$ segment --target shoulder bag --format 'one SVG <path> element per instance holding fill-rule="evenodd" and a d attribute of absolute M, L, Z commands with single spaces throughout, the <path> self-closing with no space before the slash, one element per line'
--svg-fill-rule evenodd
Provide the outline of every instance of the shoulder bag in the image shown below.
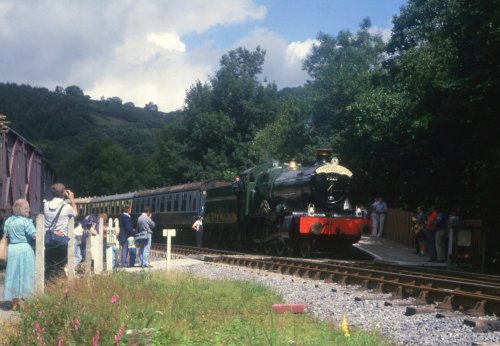
<path fill-rule="evenodd" d="M 67 246 L 69 242 L 69 237 L 65 235 L 61 236 L 54 233 L 52 229 L 59 217 L 61 211 L 64 206 L 64 202 L 60 207 L 56 215 L 48 229 L 45 234 L 45 246 L 48 247 L 52 247 Z"/>

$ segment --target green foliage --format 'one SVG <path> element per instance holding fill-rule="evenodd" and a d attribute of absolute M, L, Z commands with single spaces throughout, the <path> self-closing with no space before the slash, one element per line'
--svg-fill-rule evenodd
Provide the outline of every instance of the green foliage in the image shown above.
<path fill-rule="evenodd" d="M 13 129 L 41 149 L 60 180 L 70 186 L 77 196 L 106 194 L 129 191 L 145 186 L 144 183 L 152 180 L 149 173 L 143 171 L 143 164 L 151 164 L 149 160 L 153 151 L 154 139 L 160 128 L 166 124 L 174 116 L 123 105 L 114 98 L 104 101 L 92 101 L 84 95 L 82 90 L 76 86 L 71 86 L 65 89 L 57 87 L 55 92 L 50 92 L 46 89 L 14 84 L 0 84 L 0 113 L 7 115 Z"/>
<path fill-rule="evenodd" d="M 303 64 L 311 78 L 305 86 L 281 90 L 261 76 L 266 51 L 258 47 L 252 51 L 240 47 L 221 56 L 219 68 L 207 83 L 196 82 L 188 89 L 184 109 L 167 115 L 149 108 L 139 109 L 116 98 L 100 101 L 90 101 L 77 86 L 57 87 L 55 92 L 23 85 L 0 84 L 0 113 L 7 115 L 13 128 L 42 149 L 62 181 L 70 183 L 77 194 L 106 194 L 217 177 L 228 178 L 264 160 L 276 159 L 287 161 L 293 157 L 305 164 L 312 159 L 315 147 L 330 147 L 354 173 L 351 202 L 362 203 L 381 193 L 392 207 L 412 208 L 436 203 L 462 207 L 462 216 L 485 218 L 494 223 L 495 208 L 500 201 L 491 184 L 500 174 L 500 148 L 493 139 L 498 131 L 497 101 L 500 97 L 500 70 L 497 65 L 500 48 L 500 1 L 408 0 L 394 20 L 393 34 L 387 46 L 378 35 L 370 34 L 370 19 L 363 20 L 357 32 L 341 31 L 337 34 L 318 33 L 318 43 Z M 105 162 L 108 155 L 116 156 L 116 160 Z"/>
<path fill-rule="evenodd" d="M 497 204 L 498 196 L 490 190 L 488 180 L 500 173 L 499 161 L 500 150 L 488 140 L 496 135 L 498 118 L 492 106 L 499 95 L 500 73 L 498 69 L 497 57 L 500 50 L 500 37 L 498 29 L 500 14 L 500 4 L 496 1 L 467 1 L 434 0 L 430 1 L 410 1 L 394 20 L 394 32 L 388 51 L 394 54 L 388 64 L 393 90 L 401 90 L 410 96 L 406 112 L 412 119 L 413 128 L 420 127 L 420 131 L 411 133 L 412 142 L 405 145 L 407 153 L 411 155 L 410 144 L 415 152 L 413 158 L 420 165 L 414 164 L 414 174 L 408 179 L 414 190 L 427 191 L 426 200 L 421 193 L 414 195 L 429 204 L 436 201 L 444 205 L 460 205 L 466 208 L 465 213 L 491 215 L 490 207 Z M 407 162 L 401 161 L 399 167 L 403 166 Z"/>
<path fill-rule="evenodd" d="M 343 136 L 347 137 L 352 129 L 353 119 L 349 117 L 346 108 L 355 101 L 359 94 L 370 88 L 372 77 L 380 67 L 384 50 L 384 45 L 380 36 L 369 34 L 370 21 L 366 19 L 361 25 L 359 30 L 355 35 L 347 31 L 342 31 L 335 37 L 322 33 L 318 34 L 319 45 L 314 46 L 312 52 L 304 62 L 304 68 L 314 79 L 311 84 L 314 112 L 313 118 L 316 129 L 322 137 L 332 137 L 329 144 L 338 147 L 337 138 Z"/>

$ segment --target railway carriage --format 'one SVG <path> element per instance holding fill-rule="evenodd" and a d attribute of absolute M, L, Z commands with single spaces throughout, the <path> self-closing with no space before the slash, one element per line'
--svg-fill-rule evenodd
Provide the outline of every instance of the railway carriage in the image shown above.
<path fill-rule="evenodd" d="M 43 157 L 43 153 L 32 144 L 12 129 L 2 126 L 0 133 L 0 233 L 3 233 L 3 223 L 12 213 L 11 207 L 16 200 L 20 198 L 26 199 L 30 204 L 30 211 L 33 218 L 42 211 L 43 200 L 50 197 L 50 188 L 55 180 L 55 175 L 51 168 Z M 5 116 L 0 115 L 0 119 L 3 123 Z"/>
<path fill-rule="evenodd" d="M 182 244 L 190 244 L 194 243 L 194 235 L 191 226 L 195 217 L 203 214 L 206 193 L 206 189 L 218 187 L 226 183 L 225 179 L 212 179 L 209 180 L 140 191 L 136 192 L 133 197 L 132 206 L 132 218 L 137 219 L 146 204 L 151 207 L 153 214 L 153 219 L 157 225 L 157 230 L 154 234 L 154 241 L 163 241 L 161 229 L 166 228 L 174 228 L 178 230 L 174 242 Z"/>

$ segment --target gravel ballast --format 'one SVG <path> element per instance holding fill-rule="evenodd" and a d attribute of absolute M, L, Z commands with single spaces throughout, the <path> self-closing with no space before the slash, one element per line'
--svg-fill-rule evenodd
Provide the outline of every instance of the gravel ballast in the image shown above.
<path fill-rule="evenodd" d="M 464 319 L 496 319 L 492 316 L 477 318 L 466 316 L 458 312 L 451 317 L 437 318 L 436 313 L 420 314 L 405 316 L 407 305 L 397 305 L 398 301 L 390 300 L 390 296 L 386 294 L 375 294 L 355 286 L 342 286 L 338 284 L 281 275 L 260 270 L 207 263 L 201 263 L 177 268 L 176 269 L 211 279 L 220 279 L 243 280 L 261 283 L 270 287 L 281 295 L 287 304 L 305 304 L 307 311 L 317 318 L 339 324 L 344 312 L 350 326 L 369 331 L 375 330 L 387 337 L 389 341 L 399 345 L 500 345 L 500 332 L 477 333 L 469 326 L 463 324 Z M 390 301 L 393 306 L 385 306 L 384 303 Z"/>

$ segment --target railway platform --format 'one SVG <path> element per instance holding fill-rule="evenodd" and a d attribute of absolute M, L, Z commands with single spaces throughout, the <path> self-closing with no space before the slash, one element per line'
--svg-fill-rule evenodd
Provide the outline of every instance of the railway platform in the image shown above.
<path fill-rule="evenodd" d="M 409 247 L 383 237 L 379 237 L 363 236 L 359 242 L 353 245 L 355 247 L 361 251 L 373 257 L 375 262 L 395 264 L 409 266 L 424 266 L 445 268 L 447 263 L 429 262 L 429 255 L 421 256 L 415 253 L 415 247 Z"/>

